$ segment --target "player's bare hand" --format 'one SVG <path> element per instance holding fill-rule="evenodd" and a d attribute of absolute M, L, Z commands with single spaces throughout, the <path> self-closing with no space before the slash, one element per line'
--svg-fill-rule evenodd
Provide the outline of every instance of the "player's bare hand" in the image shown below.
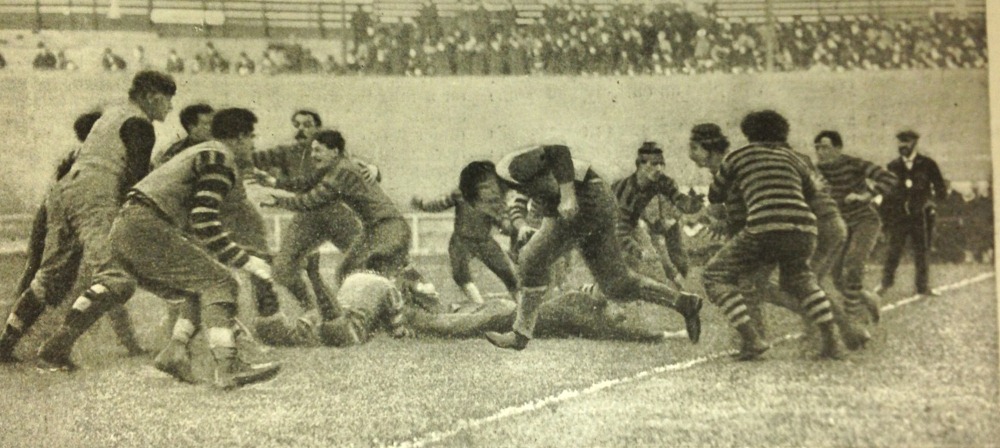
<path fill-rule="evenodd" d="M 558 212 L 561 217 L 568 220 L 575 218 L 579 211 L 579 207 L 575 195 L 563 195 L 558 206 Z"/>
<path fill-rule="evenodd" d="M 265 171 L 255 168 L 253 171 L 253 175 L 252 179 L 258 184 L 266 187 L 273 188 L 277 185 L 277 179 L 269 173 Z"/>
<path fill-rule="evenodd" d="M 258 278 L 266 280 L 272 280 L 272 270 L 270 265 L 262 259 L 255 256 L 250 256 L 248 260 L 241 268 L 243 270 Z"/>
<path fill-rule="evenodd" d="M 872 201 L 872 195 L 869 193 L 853 193 L 853 192 L 846 195 L 844 199 L 846 203 L 854 203 L 858 202 L 865 203 Z"/>

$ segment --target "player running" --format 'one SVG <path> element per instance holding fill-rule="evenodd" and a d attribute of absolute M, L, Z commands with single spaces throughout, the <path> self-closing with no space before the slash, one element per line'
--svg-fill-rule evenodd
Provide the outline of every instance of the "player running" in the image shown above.
<path fill-rule="evenodd" d="M 511 153 L 501 160 L 495 172 L 484 173 L 472 195 L 464 198 L 475 207 L 503 207 L 506 190 L 516 189 L 537 203 L 544 217 L 540 228 L 527 244 L 520 256 L 519 275 L 523 283 L 513 330 L 506 333 L 487 333 L 487 339 L 497 347 L 520 350 L 525 348 L 534 334 L 539 307 L 543 303 L 552 263 L 572 248 L 577 247 L 600 287 L 609 298 L 616 301 L 641 300 L 673 308 L 684 316 L 689 338 L 696 343 L 700 336 L 700 317 L 701 299 L 692 294 L 676 291 L 668 286 L 636 273 L 629 269 L 614 231 L 617 205 L 609 188 L 587 163 L 573 159 L 569 148 L 561 145 L 531 146 Z"/>
<path fill-rule="evenodd" d="M 847 241 L 842 250 L 836 254 L 832 269 L 834 285 L 846 298 L 846 310 L 854 316 L 867 311 L 876 323 L 879 319 L 879 301 L 877 296 L 863 289 L 864 264 L 872 252 L 881 232 L 881 221 L 872 201 L 876 194 L 886 196 L 892 194 L 897 184 L 897 178 L 893 173 L 869 161 L 843 153 L 843 142 L 839 132 L 826 130 L 819 133 L 813 140 L 819 161 L 817 166 L 831 188 L 831 192 L 848 227 Z M 873 187 L 869 187 L 869 180 Z"/>
<path fill-rule="evenodd" d="M 43 344 L 39 351 L 39 367 L 46 370 L 72 370 L 76 368 L 70 358 L 73 343 L 104 312 L 127 301 L 134 292 L 135 282 L 121 267 L 114 264 L 108 244 L 108 232 L 122 202 L 124 192 L 147 174 L 151 152 L 155 142 L 155 134 L 151 121 L 162 121 L 171 108 L 171 100 L 176 90 L 176 84 L 170 76 L 154 71 L 141 71 L 133 78 L 128 101 L 106 108 L 81 147 L 77 160 L 67 175 L 51 190 L 46 203 L 48 227 L 42 261 L 30 287 L 22 294 L 14 308 L 14 325 L 7 324 L 15 341 L 41 316 L 46 304 L 55 305 L 62 301 L 64 297 L 57 297 L 66 273 L 73 270 L 79 250 L 84 279 L 93 273 L 89 288 L 75 300 L 64 321 L 55 334 Z"/>
<path fill-rule="evenodd" d="M 41 264 L 48 225 L 47 221 L 48 213 L 44 201 L 39 207 L 33 220 L 26 253 L 27 262 L 15 293 L 20 297 L 28 289 Z M 138 342 L 128 310 L 121 306 L 116 306 L 108 311 L 108 318 L 119 341 L 127 350 L 129 356 L 137 356 L 147 353 Z M 16 324 L 24 322 L 15 314 L 19 309 L 15 306 L 0 337 L 0 364 L 19 361 L 13 354 L 13 349 L 17 341 L 27 328 L 17 329 Z M 55 286 L 62 288 L 57 291 L 51 291 L 51 297 L 67 297 L 76 282 L 79 271 L 82 252 L 78 251 L 72 256 L 73 260 L 67 264 L 65 272 L 61 272 L 66 278 L 51 282 Z M 74 130 L 80 145 L 84 142 L 94 124 L 101 116 L 101 111 L 82 114 L 74 121 Z M 77 158 L 80 146 L 69 152 L 58 164 L 54 178 L 57 183 L 69 172 Z"/>

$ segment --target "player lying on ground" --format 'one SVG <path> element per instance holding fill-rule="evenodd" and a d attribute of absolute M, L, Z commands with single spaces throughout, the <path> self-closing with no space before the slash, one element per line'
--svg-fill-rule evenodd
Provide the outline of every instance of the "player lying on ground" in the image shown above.
<path fill-rule="evenodd" d="M 440 212 L 455 207 L 454 231 L 449 241 L 448 250 L 452 277 L 470 302 L 483 303 L 484 301 L 476 285 L 472 280 L 470 265 L 471 260 L 477 258 L 502 281 L 512 298 L 516 300 L 518 285 L 513 263 L 490 233 L 494 227 L 503 228 L 505 219 L 503 211 L 483 210 L 472 207 L 464 201 L 462 191 L 477 187 L 473 184 L 477 170 L 496 171 L 491 162 L 474 162 L 463 169 L 460 175 L 459 188 L 444 196 L 433 200 L 425 200 L 414 196 L 411 202 L 414 208 L 427 212 Z"/>
<path fill-rule="evenodd" d="M 502 331 L 511 327 L 516 315 L 516 304 L 506 300 L 488 300 L 481 304 L 468 303 L 451 312 L 443 313 L 429 311 L 419 304 L 431 291 L 412 270 L 404 270 L 400 277 L 392 279 L 370 272 L 359 272 L 347 276 L 336 297 L 345 311 L 343 317 L 317 325 L 317 337 L 326 345 L 341 347 L 366 343 L 374 334 L 383 331 L 396 337 L 413 336 L 428 336 L 446 338 L 462 338 L 481 337 L 486 331 Z M 537 333 L 540 337 L 580 337 L 655 342 L 663 341 L 668 335 L 663 331 L 647 329 L 628 321 L 620 308 L 599 297 L 573 290 L 545 303 L 539 309 Z"/>
<path fill-rule="evenodd" d="M 608 186 L 585 162 L 573 160 L 569 147 L 557 145 L 531 147 L 508 154 L 498 165 L 496 173 L 487 173 L 477 182 L 478 186 L 465 200 L 475 207 L 503 208 L 506 191 L 516 189 L 537 203 L 544 217 L 540 228 L 527 244 L 520 256 L 519 275 L 522 285 L 517 314 L 512 331 L 505 333 L 487 333 L 488 341 L 501 348 L 524 349 L 533 335 L 539 307 L 543 302 L 549 279 L 549 268 L 556 260 L 574 247 L 578 249 L 600 288 L 610 299 L 620 301 L 640 300 L 672 308 L 684 316 L 689 337 L 694 343 L 699 340 L 701 299 L 693 294 L 677 291 L 664 284 L 637 274 L 628 268 L 614 230 L 616 215 L 616 204 Z"/>
<path fill-rule="evenodd" d="M 27 247 L 26 264 L 15 293 L 20 297 L 28 290 L 41 264 L 48 226 L 48 214 L 44 199 L 34 217 Z M 127 350 L 129 356 L 137 356 L 147 353 L 138 342 L 130 316 L 125 307 L 117 306 L 108 311 L 109 321 L 119 341 Z M 22 320 L 18 314 L 18 305 L 11 311 L 0 339 L 0 363 L 16 362 L 17 358 L 13 354 L 13 350 L 19 338 L 34 323 Z M 50 297 L 68 297 L 76 281 L 79 271 L 82 252 L 77 251 L 62 273 L 67 277 L 51 283 L 62 289 L 50 291 Z M 79 116 L 74 123 L 74 129 L 80 144 L 84 142 L 94 124 L 101 116 L 101 112 L 91 112 Z M 80 148 L 77 146 L 57 166 L 54 179 L 57 183 L 69 172 L 76 160 Z"/>

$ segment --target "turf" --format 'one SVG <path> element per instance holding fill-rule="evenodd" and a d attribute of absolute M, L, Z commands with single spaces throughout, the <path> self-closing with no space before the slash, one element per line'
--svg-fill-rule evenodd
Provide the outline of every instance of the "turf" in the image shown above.
<path fill-rule="evenodd" d="M 424 441 L 436 434 L 448 435 L 440 443 L 449 446 L 988 446 L 998 441 L 997 309 L 992 278 L 931 299 L 915 302 L 887 313 L 870 347 L 842 362 L 814 362 L 809 340 L 781 342 L 761 362 L 737 363 L 723 357 L 672 372 L 656 373 L 609 388 L 564 399 L 522 414 L 512 413 L 452 434 L 450 430 L 541 399 L 583 389 L 607 379 L 625 378 L 660 367 L 730 350 L 733 338 L 716 308 L 706 305 L 704 338 L 698 346 L 681 339 L 654 345 L 573 339 L 535 341 L 523 352 L 498 351 L 481 340 L 450 341 L 431 339 L 395 340 L 381 335 L 367 345 L 346 349 L 312 348 L 276 349 L 254 356 L 284 361 L 284 372 L 274 381 L 223 394 L 205 386 L 184 386 L 153 370 L 149 358 L 126 358 L 105 323 L 81 339 L 74 356 L 85 368 L 73 374 L 40 374 L 31 366 L 40 336 L 51 331 L 62 311 L 50 312 L 18 350 L 25 363 L 0 367 L 0 446 L 365 446 Z M 157 324 L 164 310 L 161 302 L 145 293 L 129 303 L 145 346 L 158 347 L 164 340 Z M 681 320 L 665 311 L 632 304 L 628 316 L 665 329 L 679 328 Z M 934 281 L 943 285 L 993 270 L 985 265 L 934 266 Z M 443 258 L 419 260 L 446 298 L 456 298 L 459 290 L 450 283 Z M 770 310 L 768 324 L 773 336 L 799 332 L 801 323 L 785 311 Z M 893 302 L 911 294 L 912 271 L 906 269 L 884 302 Z M 19 261 L 11 257 L 0 261 L 0 282 L 13 285 Z M 501 291 L 498 281 L 480 272 L 483 291 Z M 208 376 L 208 364 L 199 361 L 195 373 Z M 573 283 L 587 280 L 578 270 L 570 276 Z"/>

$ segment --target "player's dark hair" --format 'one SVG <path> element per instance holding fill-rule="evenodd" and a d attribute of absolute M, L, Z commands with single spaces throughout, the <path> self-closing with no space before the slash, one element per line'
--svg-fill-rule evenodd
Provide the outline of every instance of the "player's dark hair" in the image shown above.
<path fill-rule="evenodd" d="M 343 154 L 346 148 L 346 142 L 343 136 L 339 131 L 326 129 L 328 130 L 322 130 L 315 136 L 315 140 L 321 143 L 325 146 L 332 149 L 336 149 L 339 154 Z"/>
<path fill-rule="evenodd" d="M 190 132 L 191 128 L 198 124 L 200 115 L 210 114 L 215 111 L 210 105 L 203 103 L 198 103 L 192 105 L 186 106 L 179 114 L 180 123 L 186 132 Z"/>
<path fill-rule="evenodd" d="M 490 178 L 496 176 L 496 167 L 491 161 L 474 161 L 465 166 L 460 173 L 459 188 L 463 198 L 467 202 L 476 202 L 479 198 L 478 185 L 484 182 Z"/>
<path fill-rule="evenodd" d="M 230 108 L 220 110 L 214 115 L 211 126 L 212 137 L 218 140 L 233 139 L 241 137 L 247 134 L 252 134 L 254 130 L 254 126 L 257 122 L 257 118 L 255 114 L 249 110 L 244 108 Z"/>
<path fill-rule="evenodd" d="M 832 145 L 837 148 L 843 148 L 843 143 L 842 138 L 839 132 L 831 130 L 823 130 L 814 138 L 814 143 L 818 143 L 825 138 L 829 139 Z"/>
<path fill-rule="evenodd" d="M 746 115 L 741 122 L 740 127 L 742 132 L 751 143 L 762 142 L 778 142 L 782 143 L 787 142 L 790 126 L 787 120 L 780 114 L 772 110 L 753 111 Z"/>
<path fill-rule="evenodd" d="M 176 92 L 176 84 L 172 76 L 157 71 L 149 70 L 138 72 L 133 79 L 129 94 L 129 100 L 138 100 L 148 94 L 161 93 L 168 96 L 173 96 Z"/>
<path fill-rule="evenodd" d="M 94 125 L 102 115 L 102 111 L 92 111 L 78 116 L 74 122 L 73 127 L 78 140 L 81 142 L 85 141 Z"/>
<path fill-rule="evenodd" d="M 717 124 L 711 123 L 702 123 L 693 127 L 691 133 L 691 141 L 696 142 L 705 150 L 712 153 L 723 153 L 730 147 L 730 143 Z"/>
<path fill-rule="evenodd" d="M 306 115 L 312 117 L 313 120 L 316 127 L 322 127 L 322 121 L 319 114 L 315 111 L 308 109 L 299 109 L 294 112 L 291 118 L 293 121 L 295 117 L 299 115 Z"/>

